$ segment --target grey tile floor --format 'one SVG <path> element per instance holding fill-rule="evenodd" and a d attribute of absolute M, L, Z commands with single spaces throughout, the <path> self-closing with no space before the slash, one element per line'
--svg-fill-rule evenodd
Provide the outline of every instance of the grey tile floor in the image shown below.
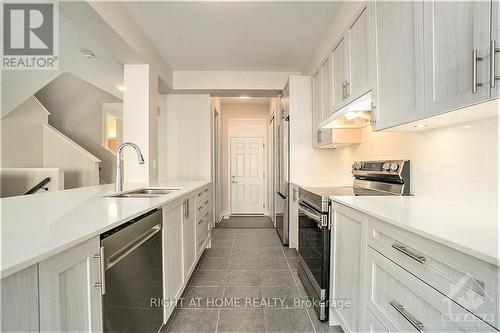
<path fill-rule="evenodd" d="M 297 273 L 298 260 L 296 250 L 283 247 L 274 229 L 229 229 L 215 228 L 211 249 L 206 250 L 199 262 L 183 296 L 166 328 L 167 332 L 343 332 L 339 327 L 331 327 L 317 320 L 314 310 L 308 307 L 306 293 Z"/>

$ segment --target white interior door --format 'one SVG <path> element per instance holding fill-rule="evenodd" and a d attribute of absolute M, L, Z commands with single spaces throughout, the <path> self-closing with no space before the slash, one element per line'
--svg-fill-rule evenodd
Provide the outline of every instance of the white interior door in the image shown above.
<path fill-rule="evenodd" d="M 230 178 L 231 214 L 264 214 L 264 138 L 260 137 L 254 138 L 247 137 L 243 138 L 237 137 L 231 137 L 230 142 L 231 145 L 230 150 Z"/>

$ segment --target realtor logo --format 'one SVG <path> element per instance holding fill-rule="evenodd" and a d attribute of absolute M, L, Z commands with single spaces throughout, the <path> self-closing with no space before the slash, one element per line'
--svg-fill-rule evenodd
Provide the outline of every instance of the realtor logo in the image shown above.
<path fill-rule="evenodd" d="M 55 4 L 46 2 L 40 3 L 3 3 L 2 7 L 3 13 L 3 50 L 2 69 L 57 69 L 57 41 L 56 28 L 57 26 Z"/>

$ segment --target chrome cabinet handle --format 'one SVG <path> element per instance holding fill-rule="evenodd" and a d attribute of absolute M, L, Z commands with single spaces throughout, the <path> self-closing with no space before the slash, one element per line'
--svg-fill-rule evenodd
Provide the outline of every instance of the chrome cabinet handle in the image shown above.
<path fill-rule="evenodd" d="M 409 250 L 404 246 L 399 244 L 393 244 L 392 247 L 400 252 L 413 259 L 422 264 L 426 261 L 426 258 L 423 256 L 418 255 L 414 253 Z"/>
<path fill-rule="evenodd" d="M 100 253 L 93 256 L 94 259 L 99 259 L 99 262 L 100 282 L 96 282 L 94 283 L 94 287 L 100 287 L 101 289 L 101 294 L 105 296 L 106 291 L 105 278 L 105 268 L 104 251 L 104 247 L 100 247 Z"/>
<path fill-rule="evenodd" d="M 478 82 L 478 77 L 477 79 L 478 73 L 477 66 L 477 62 L 483 60 L 483 57 L 478 56 L 478 52 L 475 48 L 472 52 L 472 92 L 473 94 L 477 94 L 477 87 L 483 86 L 482 85 L 482 83 Z"/>
<path fill-rule="evenodd" d="M 395 300 L 391 300 L 390 305 L 402 316 L 419 332 L 423 332 L 424 326 L 424 324 L 411 315 L 404 307 L 396 301 Z"/>
<path fill-rule="evenodd" d="M 317 142 L 320 143 L 322 142 L 322 130 L 320 129 L 318 130 L 317 131 Z"/>
<path fill-rule="evenodd" d="M 346 93 L 346 98 L 350 96 L 350 82 L 347 80 L 345 80 L 345 85 L 346 91 L 345 95 Z"/>
<path fill-rule="evenodd" d="M 498 80 L 500 80 L 500 75 L 496 75 L 496 53 L 500 53 L 500 48 L 496 48 L 496 41 L 491 39 L 490 44 L 490 88 L 495 88 L 497 79 Z"/>

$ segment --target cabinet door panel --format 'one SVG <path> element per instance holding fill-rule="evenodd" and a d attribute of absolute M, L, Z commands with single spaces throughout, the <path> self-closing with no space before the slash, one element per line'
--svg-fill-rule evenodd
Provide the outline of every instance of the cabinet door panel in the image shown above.
<path fill-rule="evenodd" d="M 494 0 L 492 3 L 492 17 L 491 28 L 492 40 L 495 41 L 496 48 L 500 48 L 500 3 L 498 0 Z M 493 72 L 496 77 L 498 78 L 495 82 L 494 86 L 491 91 L 491 98 L 500 97 L 500 52 L 495 52 L 489 56 L 495 56 L 495 63 L 496 65 Z"/>
<path fill-rule="evenodd" d="M 183 240 L 181 236 L 183 231 L 183 215 L 182 204 L 169 209 L 164 209 L 163 214 L 163 226 L 164 252 L 164 286 L 165 300 L 174 299 L 180 296 L 184 284 L 183 253 Z M 168 317 L 175 307 L 175 304 L 170 304 L 171 306 L 166 309 L 166 317 Z"/>
<path fill-rule="evenodd" d="M 39 302 L 38 293 L 38 265 L 33 265 L 21 271 L 2 279 L 0 283 L 1 287 L 1 314 L 0 331 L 5 332 L 39 332 L 39 310 L 38 306 Z"/>
<path fill-rule="evenodd" d="M 373 18 L 373 37 L 376 41 L 376 47 L 375 51 L 376 57 L 376 106 L 375 129 L 381 129 L 400 124 L 424 117 L 424 62 L 423 17 L 423 1 L 414 2 L 370 2 L 370 8 Z"/>
<path fill-rule="evenodd" d="M 319 71 L 313 76 L 312 85 L 313 112 L 312 116 L 313 128 L 313 146 L 316 147 L 320 142 L 320 133 L 319 124 L 322 119 L 322 96 L 321 75 L 321 71 Z"/>
<path fill-rule="evenodd" d="M 39 268 L 40 312 L 40 330 L 54 332 L 91 332 L 102 331 L 102 310 L 101 289 L 93 284 L 100 282 L 99 271 L 99 258 L 95 258 L 100 254 L 100 241 L 97 237 L 63 252 L 40 263 Z"/>
<path fill-rule="evenodd" d="M 196 213 L 195 200 L 194 196 L 187 199 L 188 204 L 184 205 L 185 212 L 183 226 L 183 238 L 184 260 L 184 274 L 188 280 L 189 276 L 194 268 L 196 261 Z"/>
<path fill-rule="evenodd" d="M 344 325 L 344 331 L 351 332 L 355 332 L 359 331 L 360 323 L 365 320 L 362 314 L 363 304 L 363 282 L 366 253 L 366 225 L 361 221 L 336 213 L 334 225 L 335 229 L 333 242 L 334 246 L 333 254 L 334 256 L 334 300 L 351 300 L 351 306 L 343 308 L 336 309 L 337 313 Z"/>
<path fill-rule="evenodd" d="M 424 3 L 425 75 L 425 90 L 426 112 L 433 114 L 445 112 L 455 108 L 477 103 L 489 99 L 490 91 L 487 84 L 488 78 L 488 63 L 490 27 L 490 10 L 491 2 L 481 1 L 446 2 L 441 1 L 430 1 Z M 477 67 L 477 82 L 483 85 L 477 87 L 477 93 L 473 93 L 473 50 L 477 50 L 478 56 L 483 57 L 483 61 L 476 61 Z"/>
<path fill-rule="evenodd" d="M 321 83 L 322 91 L 322 107 L 321 120 L 325 119 L 331 114 L 332 110 L 332 72 L 331 59 L 332 58 L 328 57 L 321 67 L 321 79 L 322 85 Z"/>
<path fill-rule="evenodd" d="M 333 98 L 332 102 L 334 111 L 338 109 L 344 102 L 346 98 L 345 88 L 346 74 L 347 76 L 346 65 L 347 56 L 346 58 L 347 48 L 347 40 L 344 35 L 333 51 L 331 56 L 332 60 L 332 86 Z"/>
<path fill-rule="evenodd" d="M 369 29 L 369 21 L 368 10 L 366 7 L 349 29 L 349 46 L 350 50 L 349 55 L 350 81 L 346 91 L 350 98 L 354 99 L 362 95 L 371 89 L 371 77 L 369 47 L 369 40 L 370 36 Z"/>

